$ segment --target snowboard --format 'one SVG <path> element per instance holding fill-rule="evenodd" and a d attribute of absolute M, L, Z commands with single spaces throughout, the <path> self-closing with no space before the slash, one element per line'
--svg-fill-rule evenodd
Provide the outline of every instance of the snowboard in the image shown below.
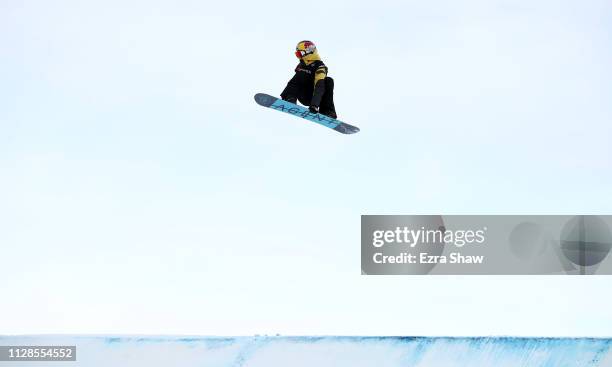
<path fill-rule="evenodd" d="M 312 113 L 306 108 L 263 93 L 258 93 L 254 96 L 256 103 L 262 106 L 287 113 L 319 124 L 344 134 L 353 134 L 359 132 L 359 128 L 319 113 Z"/>

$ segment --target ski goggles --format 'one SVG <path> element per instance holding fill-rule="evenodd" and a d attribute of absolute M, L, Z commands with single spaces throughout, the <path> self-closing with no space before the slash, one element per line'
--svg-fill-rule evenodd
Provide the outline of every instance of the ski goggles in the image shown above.
<path fill-rule="evenodd" d="M 297 50 L 295 53 L 296 57 L 301 59 L 303 57 L 307 55 L 306 51 L 301 50 Z"/>

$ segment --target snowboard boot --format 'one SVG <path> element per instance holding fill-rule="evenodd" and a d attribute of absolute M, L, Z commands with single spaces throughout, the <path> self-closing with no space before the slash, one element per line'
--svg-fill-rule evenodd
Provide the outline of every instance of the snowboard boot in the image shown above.
<path fill-rule="evenodd" d="M 334 119 L 337 119 L 337 115 L 335 111 L 331 110 L 327 110 L 329 111 L 319 111 L 319 113 L 327 116 Z"/>

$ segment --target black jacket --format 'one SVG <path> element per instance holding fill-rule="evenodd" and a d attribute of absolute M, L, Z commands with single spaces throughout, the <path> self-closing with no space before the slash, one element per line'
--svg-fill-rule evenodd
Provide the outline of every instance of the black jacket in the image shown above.
<path fill-rule="evenodd" d="M 298 91 L 298 96 L 310 97 L 310 106 L 319 107 L 322 98 L 325 91 L 325 79 L 327 75 L 328 69 L 323 62 L 319 60 L 316 60 L 309 64 L 301 61 L 295 69 L 295 74 L 289 82 L 286 90 Z M 299 97 L 297 96 L 289 96 L 289 98 L 294 97 Z M 286 98 L 282 94 L 281 97 Z M 303 100 L 307 98 L 299 98 Z"/>

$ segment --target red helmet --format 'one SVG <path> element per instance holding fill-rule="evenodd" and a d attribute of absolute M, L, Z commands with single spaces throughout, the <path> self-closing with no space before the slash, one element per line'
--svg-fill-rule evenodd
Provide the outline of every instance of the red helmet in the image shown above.
<path fill-rule="evenodd" d="M 298 43 L 296 47 L 296 51 L 295 53 L 296 57 L 302 59 L 303 57 L 317 52 L 316 46 L 313 42 L 305 40 Z"/>

